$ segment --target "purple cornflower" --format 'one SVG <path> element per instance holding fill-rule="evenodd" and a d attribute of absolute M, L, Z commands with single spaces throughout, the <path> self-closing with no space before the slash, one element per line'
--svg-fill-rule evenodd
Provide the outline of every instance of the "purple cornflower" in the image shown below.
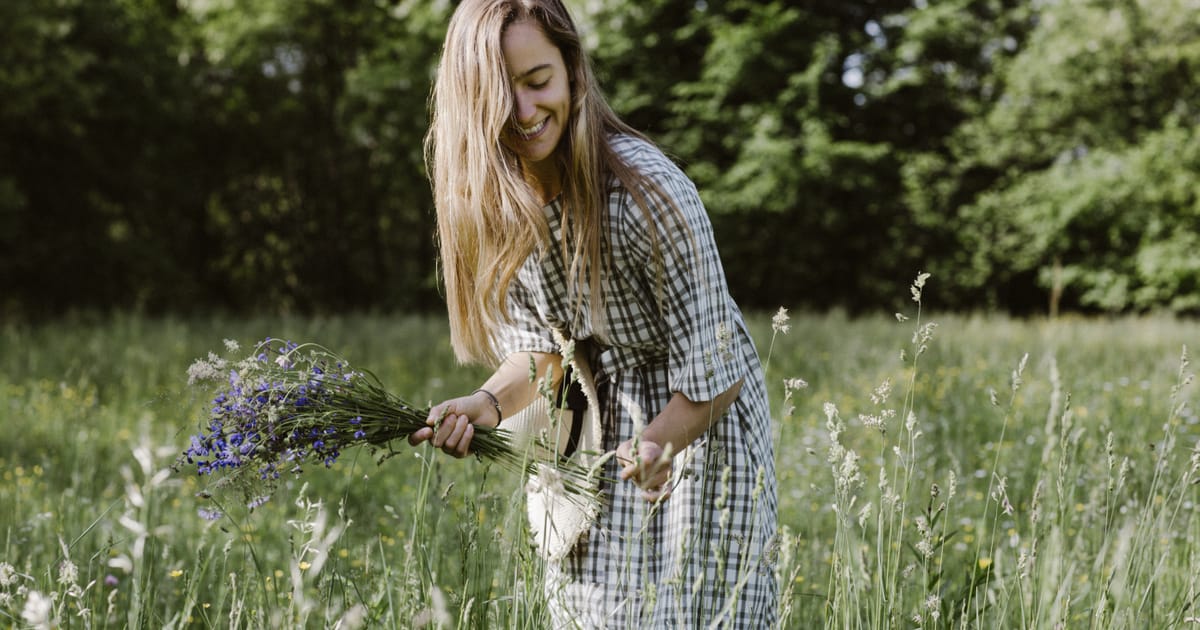
<path fill-rule="evenodd" d="M 203 508 L 198 508 L 198 515 L 205 520 L 212 521 L 220 520 L 224 516 L 223 513 L 217 510 L 210 510 Z"/>
<path fill-rule="evenodd" d="M 306 464 L 335 465 L 343 450 L 358 445 L 379 446 L 391 439 L 404 437 L 406 428 L 422 426 L 426 411 L 419 411 L 386 393 L 371 374 L 354 370 L 346 363 L 319 347 L 268 338 L 240 361 L 225 361 L 223 372 L 203 385 L 212 389 L 206 417 L 177 462 L 177 467 L 185 463 L 199 475 L 214 477 L 212 488 L 231 487 L 243 492 L 242 504 L 253 509 L 265 503 L 283 474 L 299 474 Z M 364 420 L 364 413 L 371 409 L 370 421 L 378 417 L 382 408 L 390 418 L 403 418 L 408 424 L 388 424 L 397 430 L 394 435 Z M 204 509 L 200 516 L 212 520 L 225 516 L 217 511 Z"/>

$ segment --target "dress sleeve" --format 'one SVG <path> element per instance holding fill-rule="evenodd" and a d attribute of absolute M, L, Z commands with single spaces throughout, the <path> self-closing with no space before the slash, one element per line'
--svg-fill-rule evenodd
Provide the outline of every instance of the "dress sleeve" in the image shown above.
<path fill-rule="evenodd" d="M 695 402 L 709 401 L 730 388 L 746 373 L 744 362 L 746 338 L 741 315 L 728 292 L 727 283 L 715 242 L 712 226 L 695 186 L 677 166 L 655 151 L 646 166 L 634 162 L 676 206 L 677 211 L 650 196 L 653 225 L 647 227 L 645 216 L 627 193 L 623 195 L 629 206 L 621 213 L 625 235 L 631 247 L 644 262 L 645 284 L 651 295 L 650 311 L 659 314 L 669 356 L 669 387 Z M 651 232 L 656 235 L 663 266 L 655 264 Z"/>
<path fill-rule="evenodd" d="M 510 321 L 500 325 L 494 336 L 494 341 L 498 356 L 503 357 L 520 352 L 558 353 L 560 348 L 554 338 L 551 326 L 539 312 L 536 299 L 537 293 L 531 266 L 536 266 L 537 262 L 535 258 L 530 259 L 510 284 L 507 301 L 507 310 Z"/>

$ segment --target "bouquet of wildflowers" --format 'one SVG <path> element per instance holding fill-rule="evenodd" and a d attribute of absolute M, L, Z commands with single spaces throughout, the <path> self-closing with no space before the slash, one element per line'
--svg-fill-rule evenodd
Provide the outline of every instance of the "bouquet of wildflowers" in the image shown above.
<path fill-rule="evenodd" d="M 216 480 L 201 496 L 212 497 L 211 490 L 235 488 L 252 510 L 268 500 L 283 475 L 299 475 L 306 466 L 331 467 L 346 449 L 362 446 L 386 452 L 379 461 L 393 454 L 389 444 L 427 426 L 428 408 L 414 405 L 384 389 L 377 378 L 368 371 L 352 368 L 345 360 L 320 346 L 267 338 L 257 346 L 250 356 L 234 363 L 212 353 L 189 367 L 189 385 L 204 384 L 216 391 L 205 425 L 176 462 L 176 470 L 193 466 L 198 474 Z M 476 427 L 471 449 L 481 458 L 524 473 L 534 473 L 539 463 L 553 463 L 562 474 L 569 493 L 587 494 L 589 470 L 557 456 L 557 451 L 538 440 L 522 441 L 503 429 Z M 214 520 L 223 516 L 219 511 L 201 510 L 201 515 Z M 230 352 L 238 351 L 238 343 L 228 340 L 224 343 Z"/>

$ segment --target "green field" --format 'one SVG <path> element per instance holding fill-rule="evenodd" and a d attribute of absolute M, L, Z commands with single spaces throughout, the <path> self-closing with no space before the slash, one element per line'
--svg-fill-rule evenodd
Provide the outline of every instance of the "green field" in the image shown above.
<path fill-rule="evenodd" d="M 1197 515 L 1200 421 L 1184 347 L 1200 345 L 1200 323 L 1161 318 L 1018 320 L 987 316 L 925 316 L 901 322 L 890 316 L 851 319 L 835 314 L 792 316 L 788 333 L 774 332 L 769 313 L 751 317 L 773 397 L 782 531 L 778 559 L 785 627 L 1170 628 L 1200 623 L 1200 520 Z M 247 345 L 268 336 L 319 342 L 376 373 L 391 390 L 421 403 L 472 390 L 484 373 L 455 365 L 442 320 L 385 316 L 191 320 L 117 316 L 0 327 L 0 626 L 25 627 L 22 615 L 71 628 L 288 627 L 544 627 L 538 561 L 528 543 L 518 479 L 469 459 L 455 460 L 401 445 L 399 454 L 380 464 L 367 452 L 347 453 L 331 470 L 310 470 L 253 514 L 230 508 L 231 517 L 214 523 L 198 518 L 197 480 L 168 469 L 202 420 L 208 400 L 185 384 L 189 364 L 233 338 Z M 808 386 L 785 391 L 784 379 L 803 379 Z"/>

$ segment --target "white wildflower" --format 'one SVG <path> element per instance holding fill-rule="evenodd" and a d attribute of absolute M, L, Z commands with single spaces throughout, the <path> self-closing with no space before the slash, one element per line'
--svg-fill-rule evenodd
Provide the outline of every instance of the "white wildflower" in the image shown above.
<path fill-rule="evenodd" d="M 223 342 L 225 347 L 227 351 L 231 352 L 235 352 L 240 349 L 240 345 L 236 340 L 228 339 L 224 339 Z"/>
<path fill-rule="evenodd" d="M 886 427 L 883 418 L 879 416 L 868 414 L 859 414 L 859 420 L 863 423 L 864 427 L 876 429 L 881 433 L 886 433 Z"/>
<path fill-rule="evenodd" d="M 863 505 L 858 514 L 858 523 L 860 527 L 865 529 L 865 525 L 871 514 L 872 508 L 872 504 L 869 502 Z"/>
<path fill-rule="evenodd" d="M 886 378 L 872 393 L 870 396 L 872 403 L 876 405 L 880 405 L 887 401 L 892 389 L 890 378 Z"/>
<path fill-rule="evenodd" d="M 789 318 L 787 309 L 781 306 L 777 313 L 772 318 L 772 328 L 775 333 L 780 333 L 787 334 L 790 330 Z"/>
<path fill-rule="evenodd" d="M 78 567 L 69 559 L 65 559 L 59 566 L 58 584 L 69 585 L 76 584 L 78 579 Z"/>
<path fill-rule="evenodd" d="M 29 591 L 21 616 L 29 625 L 38 630 L 48 630 L 54 627 L 51 618 L 53 606 L 53 601 L 51 597 L 43 595 L 37 591 Z"/>
<path fill-rule="evenodd" d="M 912 340 L 912 344 L 921 346 L 919 354 L 923 352 L 925 345 L 933 338 L 934 332 L 938 325 L 936 322 L 928 322 L 915 331 Z"/>
<path fill-rule="evenodd" d="M 189 385 L 202 381 L 219 379 L 227 366 L 227 361 L 210 352 L 207 359 L 197 359 L 188 369 L 188 381 Z"/>
<path fill-rule="evenodd" d="M 791 417 L 795 411 L 795 406 L 793 403 L 793 394 L 796 389 L 808 388 L 808 383 L 802 379 L 796 378 L 784 379 L 784 390 L 783 413 L 784 417 Z"/>
<path fill-rule="evenodd" d="M 1007 477 L 998 477 L 996 489 L 991 493 L 991 499 L 1001 504 L 1004 515 L 1011 515 L 1015 512 L 1007 494 L 1006 483 L 1007 485 Z"/>
<path fill-rule="evenodd" d="M 920 302 L 923 288 L 927 279 L 930 277 L 930 273 L 924 272 L 919 272 L 910 289 L 912 296 L 913 302 Z"/>
<path fill-rule="evenodd" d="M 0 587 L 7 587 L 17 582 L 17 574 L 13 565 L 6 562 L 0 562 Z"/>
<path fill-rule="evenodd" d="M 940 618 L 940 611 L 941 599 L 935 594 L 929 594 L 925 601 L 925 606 L 929 613 L 931 620 L 935 622 Z"/>
<path fill-rule="evenodd" d="M 1025 353 L 1021 359 L 1017 367 L 1012 374 L 1012 391 L 1016 392 L 1023 383 L 1022 375 L 1028 360 L 1029 354 Z"/>
<path fill-rule="evenodd" d="M 785 390 L 792 391 L 806 388 L 810 385 L 805 380 L 798 378 L 792 378 L 790 379 L 785 379 L 784 382 Z"/>
<path fill-rule="evenodd" d="M 342 628 L 348 630 L 354 630 L 366 625 L 368 613 L 366 606 L 360 604 L 356 604 L 342 614 L 342 618 L 337 620 L 337 624 L 334 624 L 334 628 Z"/>
<path fill-rule="evenodd" d="M 451 623 L 451 617 L 447 605 L 446 599 L 441 589 L 435 585 L 431 591 L 431 605 L 418 613 L 413 619 L 413 627 L 420 628 L 430 625 L 437 627 L 448 627 Z"/>
<path fill-rule="evenodd" d="M 861 480 L 861 470 L 859 464 L 860 457 L 854 451 L 845 450 L 838 471 L 836 483 L 839 488 L 849 488 L 858 484 Z"/>

